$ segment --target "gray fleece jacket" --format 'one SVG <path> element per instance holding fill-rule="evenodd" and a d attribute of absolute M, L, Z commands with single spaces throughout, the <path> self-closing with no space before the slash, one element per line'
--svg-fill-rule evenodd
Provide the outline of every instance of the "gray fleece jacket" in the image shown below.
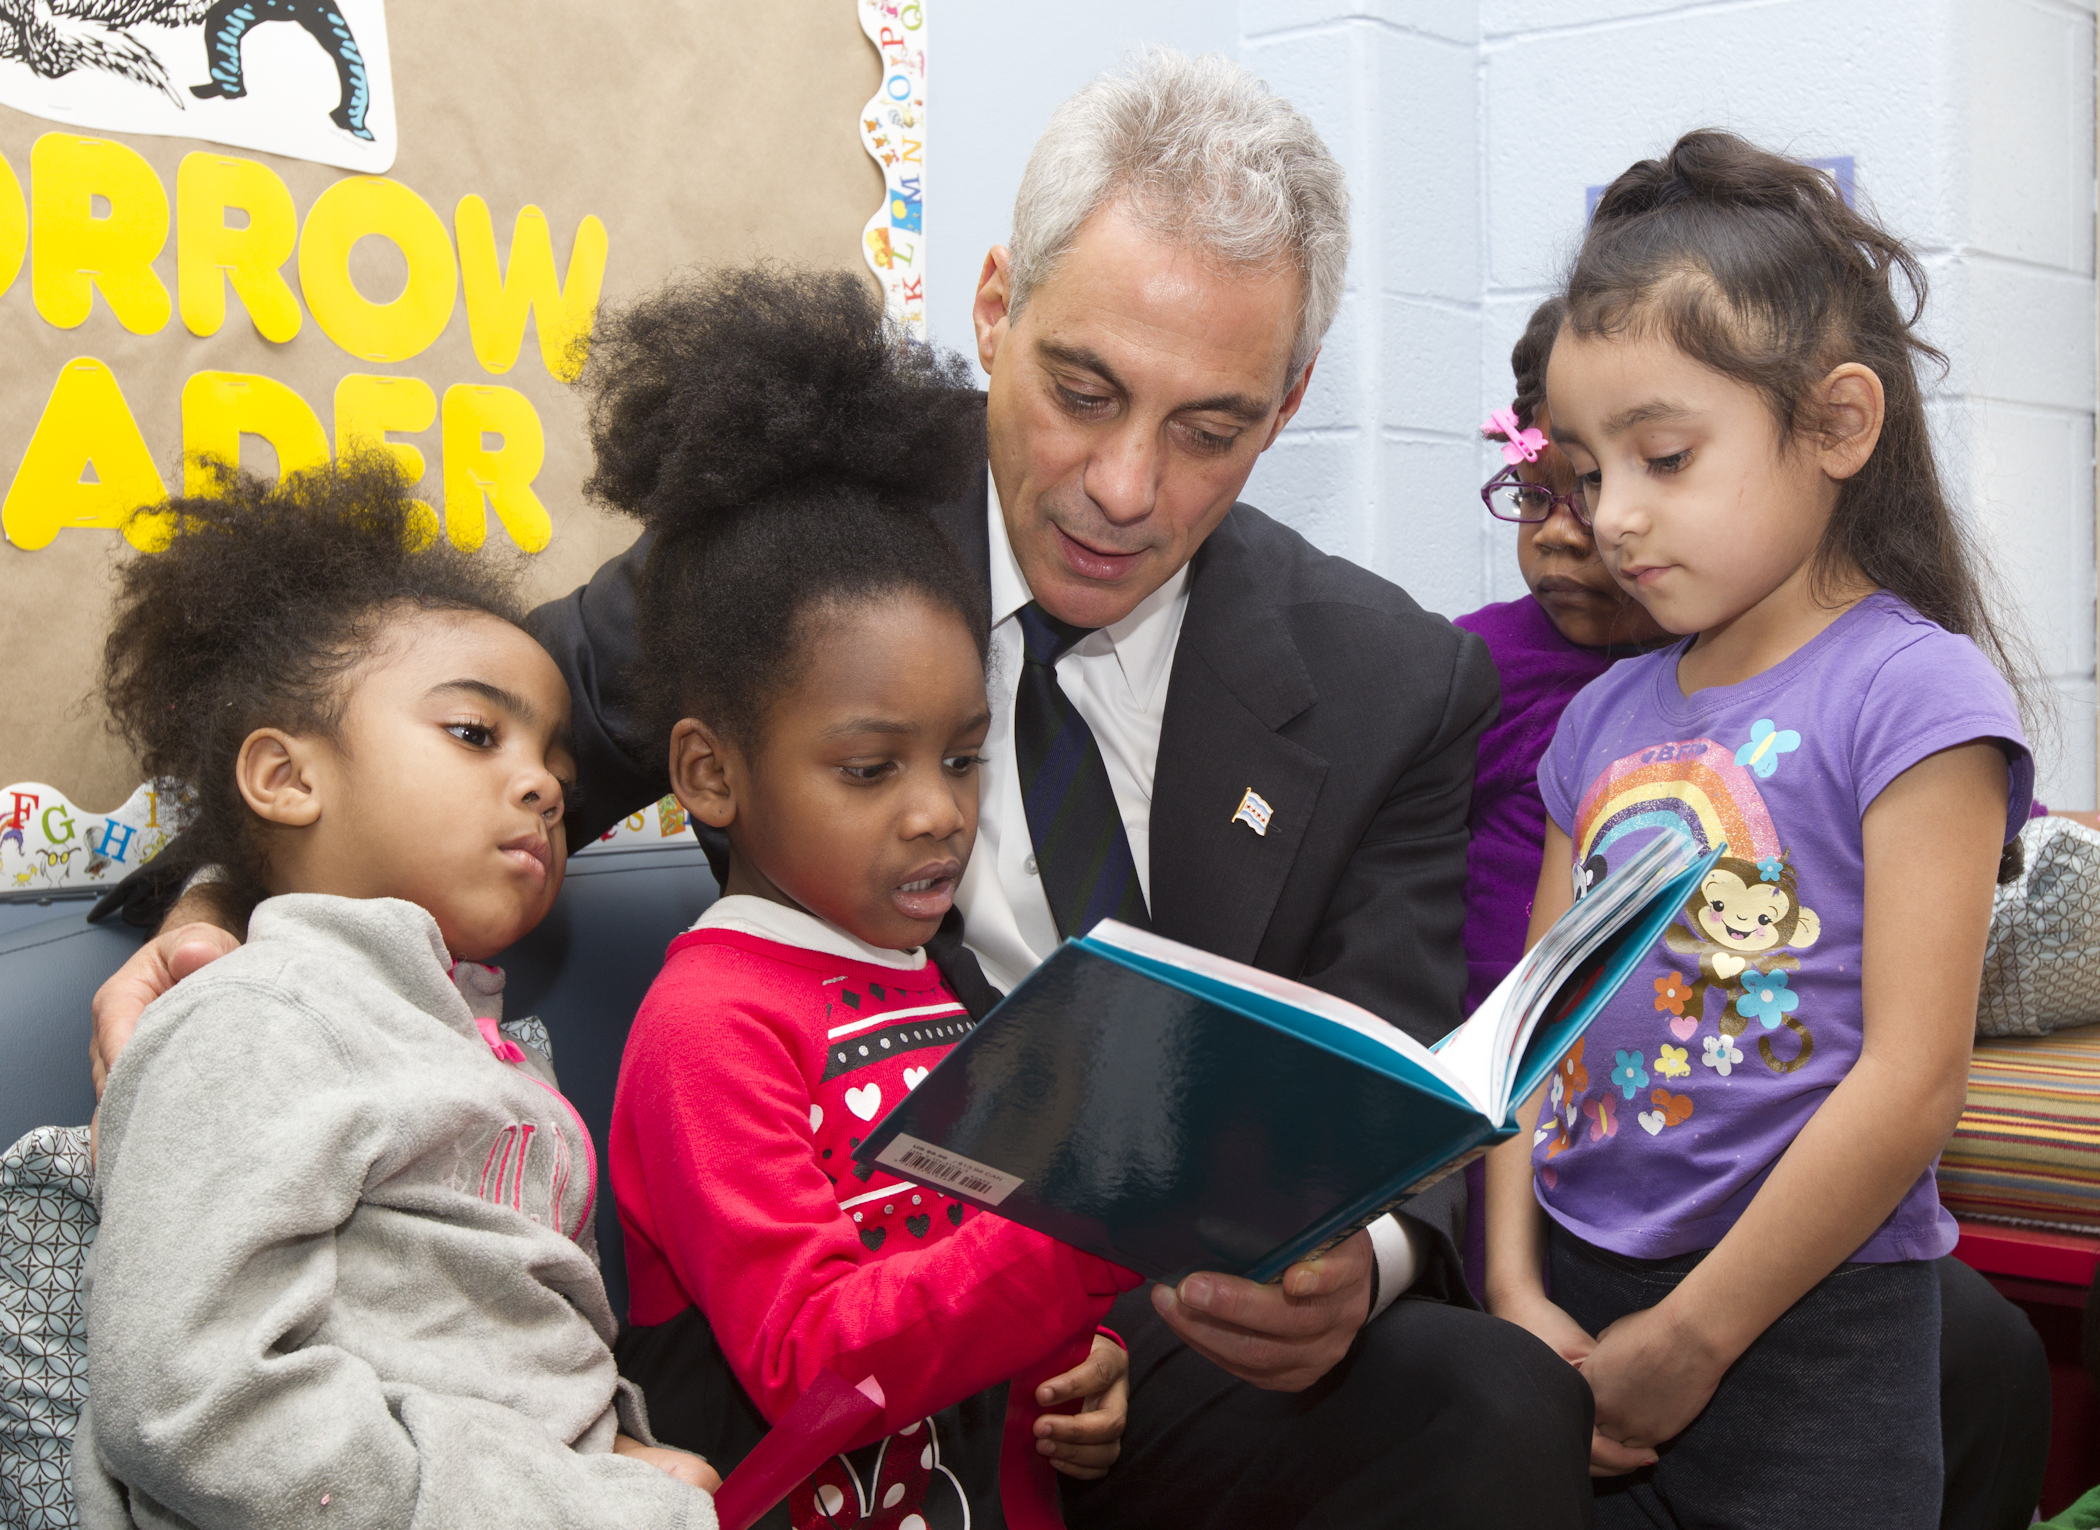
<path fill-rule="evenodd" d="M 408 902 L 297 895 L 269 899 L 252 916 L 249 941 L 151 1005 L 111 1074 L 101 1107 L 97 1188 L 102 1220 L 88 1270 L 89 1402 L 76 1435 L 74 1473 L 84 1530 L 322 1526 L 343 1530 L 713 1527 L 709 1497 L 640 1462 L 609 1453 L 618 1429 L 648 1438 L 635 1395 L 618 1380 L 610 1347 L 616 1328 L 588 1237 L 597 1178 L 589 1139 L 571 1108 L 461 995 L 433 918 Z"/>

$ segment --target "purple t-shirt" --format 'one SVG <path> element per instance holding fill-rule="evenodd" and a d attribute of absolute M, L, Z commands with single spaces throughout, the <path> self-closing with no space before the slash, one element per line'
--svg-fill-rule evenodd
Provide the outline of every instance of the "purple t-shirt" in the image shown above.
<path fill-rule="evenodd" d="M 1572 840 L 1575 884 L 1582 890 L 1658 832 L 1684 833 L 1703 851 L 1725 840 L 1728 852 L 1555 1074 L 1534 1150 L 1536 1191 L 1547 1212 L 1578 1238 L 1635 1258 L 1664 1258 L 1715 1245 L 1736 1221 L 1801 1128 L 1860 1055 L 1862 1040 L 1863 813 L 1899 774 L 1934 752 L 1977 739 L 1998 740 L 2010 759 L 2009 840 L 2028 816 L 2034 775 L 2011 690 L 1979 650 L 1883 591 L 1862 601 L 1785 661 L 1750 680 L 1684 697 L 1676 679 L 1682 644 L 1617 664 L 1572 701 L 1539 769 L 1545 808 Z M 1868 1262 L 1937 1258 L 1957 1239 L 1929 1168 L 1853 1258 Z"/>
<path fill-rule="evenodd" d="M 1455 618 L 1454 625 L 1484 638 L 1502 684 L 1499 718 L 1481 736 L 1469 826 L 1464 943 L 1470 973 L 1463 1011 L 1469 1015 L 1521 958 L 1538 876 L 1547 815 L 1539 787 L 1538 765 L 1571 698 L 1628 649 L 1581 648 L 1565 639 L 1538 601 L 1530 595 Z"/>

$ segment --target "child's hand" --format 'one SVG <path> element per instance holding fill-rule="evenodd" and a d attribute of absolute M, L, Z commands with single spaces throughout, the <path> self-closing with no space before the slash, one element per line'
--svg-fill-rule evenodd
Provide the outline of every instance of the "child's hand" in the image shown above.
<path fill-rule="evenodd" d="M 665 1447 L 647 1445 L 622 1433 L 615 1438 L 614 1453 L 637 1459 L 685 1483 L 711 1495 L 720 1488 L 722 1480 L 705 1459 L 695 1454 Z"/>
<path fill-rule="evenodd" d="M 1040 1385 L 1035 1392 L 1035 1402 L 1046 1409 L 1084 1397 L 1084 1410 L 1076 1414 L 1044 1413 L 1034 1424 L 1037 1452 L 1048 1457 L 1056 1470 L 1078 1480 L 1094 1480 L 1104 1476 L 1120 1454 L 1120 1439 L 1126 1427 L 1128 1406 L 1128 1356 L 1121 1346 L 1104 1336 L 1095 1335 L 1091 1355 L 1081 1365 Z"/>
<path fill-rule="evenodd" d="M 1587 1365 L 1599 1342 L 1539 1290 L 1490 1302 L 1495 1314 L 1524 1328 L 1588 1376 Z M 1593 1431 L 1589 1474 L 1599 1477 L 1621 1475 L 1654 1463 L 1656 1455 L 1644 1446 L 1630 1445 L 1603 1428 L 1604 1413 L 1600 1402 L 1598 1410 L 1599 1427 Z"/>
<path fill-rule="evenodd" d="M 1657 1307 L 1633 1313 L 1606 1328 L 1580 1366 L 1595 1395 L 1597 1433 L 1653 1459 L 1653 1448 L 1680 1434 L 1704 1410 L 1729 1364 L 1713 1354 L 1697 1332 L 1685 1328 L 1667 1302 Z"/>

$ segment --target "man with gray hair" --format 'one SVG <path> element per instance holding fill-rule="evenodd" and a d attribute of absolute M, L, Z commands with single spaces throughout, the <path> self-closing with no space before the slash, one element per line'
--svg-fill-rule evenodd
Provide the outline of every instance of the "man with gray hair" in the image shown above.
<path fill-rule="evenodd" d="M 1298 410 L 1341 295 L 1349 245 L 1344 175 L 1304 116 L 1235 64 L 1156 51 L 1061 106 L 1027 166 L 1011 242 L 986 257 L 973 313 L 987 390 L 987 476 L 974 494 L 935 513 L 991 596 L 993 708 L 976 849 L 932 954 L 975 1015 L 1103 912 L 1348 998 L 1429 1042 L 1456 1024 L 1467 972 L 1459 935 L 1475 742 L 1497 707 L 1497 682 L 1484 647 L 1376 576 L 1319 550 L 1237 497 L 1258 458 Z M 1213 1273 L 1131 1294 L 1111 1321 L 1129 1342 L 1129 1423 L 1115 1470 L 1065 1487 L 1068 1517 L 1084 1526 L 1576 1525 L 1588 1522 L 1591 1401 L 1578 1372 L 1526 1333 L 1473 1310 L 1444 1231 L 1391 1216 L 1268 1287 Z M 627 686 L 644 540 L 534 622 L 574 689 L 581 794 L 568 830 L 577 844 L 668 790 L 664 751 Z M 180 927 L 209 889 L 200 890 L 97 1002 L 97 1054 L 114 1056 L 145 993 L 226 939 Z M 678 1438 L 665 1396 L 659 1432 L 733 1466 L 707 1439 Z M 653 1400 L 677 1378 L 648 1377 Z"/>

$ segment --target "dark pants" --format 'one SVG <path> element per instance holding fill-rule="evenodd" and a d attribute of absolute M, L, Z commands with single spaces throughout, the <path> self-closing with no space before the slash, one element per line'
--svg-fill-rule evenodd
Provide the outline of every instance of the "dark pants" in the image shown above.
<path fill-rule="evenodd" d="M 1320 1382 L 1298 1394 L 1267 1392 L 1238 1381 L 1186 1347 L 1158 1318 L 1143 1287 L 1124 1296 L 1108 1322 L 1130 1345 L 1132 1390 L 1128 1430 L 1116 1468 L 1097 1483 L 1062 1482 L 1066 1522 L 1074 1530 L 1250 1530 L 1493 1527 L 1552 1530 L 1589 1524 L 1588 1447 L 1593 1408 L 1580 1375 L 1527 1332 L 1463 1306 L 1405 1297 L 1365 1329 L 1352 1353 Z"/>
<path fill-rule="evenodd" d="M 1971 1268 L 1950 1255 L 1936 1262 L 1941 1292 L 1940 1389 L 1944 1466 L 1941 1530 L 2022 1530 L 2031 1523 L 2046 1464 L 2050 1425 L 2050 1377 L 2043 1345 L 2024 1313 Z M 1475 1164 L 1467 1175 L 1472 1210 L 1461 1214 L 1455 1240 L 1463 1250 L 1466 1278 L 1476 1297 L 1484 1290 L 1484 1219 L 1477 1211 L 1484 1199 Z M 2100 1386 L 2100 1318 L 2089 1319 L 2095 1379 Z M 2095 1285 L 2094 1311 L 2100 1312 L 2100 1282 Z"/>
<path fill-rule="evenodd" d="M 2048 1363 L 2040 1338 L 2023 1312 L 1966 1265 L 1949 1256 L 1936 1262 L 1941 1295 L 1940 1398 L 1945 1469 L 1941 1530 L 2022 1530 L 2032 1522 L 2045 1470 L 2050 1433 L 2050 1383 Z"/>
<path fill-rule="evenodd" d="M 1660 1447 L 1658 1466 L 1596 1484 L 1596 1522 L 1601 1530 L 1856 1530 L 1935 1530 L 1940 1521 L 1942 1478 L 1939 1370 L 1940 1278 L 1931 1261 L 1842 1265 L 1789 1308 L 1731 1367 L 1703 1412 L 1680 1436 Z M 1704 1256 L 1702 1252 L 1660 1261 L 1634 1260 L 1589 1246 L 1555 1226 L 1549 1235 L 1553 1299 L 1588 1331 L 1599 1332 L 1625 1315 L 1657 1305 Z"/>

